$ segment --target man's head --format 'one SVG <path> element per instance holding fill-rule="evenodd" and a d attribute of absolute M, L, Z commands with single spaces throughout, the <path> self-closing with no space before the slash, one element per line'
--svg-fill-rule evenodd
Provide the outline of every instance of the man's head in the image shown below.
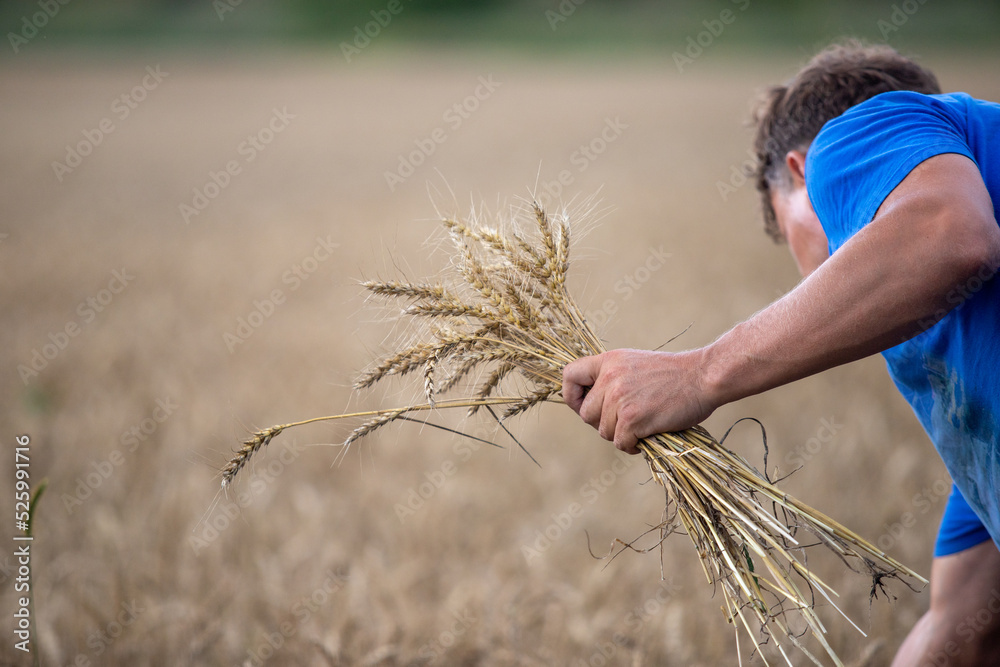
<path fill-rule="evenodd" d="M 801 269 L 805 263 L 796 247 L 805 244 L 815 232 L 808 216 L 815 218 L 805 192 L 804 173 L 805 156 L 811 143 L 826 122 L 842 114 L 849 108 L 883 92 L 906 90 L 929 94 L 941 93 L 935 75 L 887 46 L 865 46 L 853 40 L 829 47 L 815 56 L 799 73 L 784 85 L 774 86 L 767 90 L 758 104 L 753 117 L 756 127 L 754 146 L 757 158 L 756 183 L 760 193 L 766 232 L 776 241 L 789 241 Z"/>

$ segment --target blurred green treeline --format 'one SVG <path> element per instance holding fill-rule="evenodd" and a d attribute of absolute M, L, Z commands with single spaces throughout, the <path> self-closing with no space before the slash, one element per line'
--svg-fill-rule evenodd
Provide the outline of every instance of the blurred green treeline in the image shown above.
<path fill-rule="evenodd" d="M 845 34 L 902 48 L 995 49 L 1000 28 L 1000 0 L 908 0 L 809 2 L 802 0 L 682 0 L 657 2 L 649 0 L 363 0 L 357 2 L 234 0 L 0 0 L 0 24 L 7 43 L 4 56 L 62 46 L 219 48 L 298 45 L 364 50 L 377 39 L 379 50 L 414 44 L 433 47 L 500 48 L 545 52 L 592 50 L 607 53 L 643 51 L 682 52 L 693 42 L 718 43 L 720 50 L 751 49 L 808 51 Z"/>

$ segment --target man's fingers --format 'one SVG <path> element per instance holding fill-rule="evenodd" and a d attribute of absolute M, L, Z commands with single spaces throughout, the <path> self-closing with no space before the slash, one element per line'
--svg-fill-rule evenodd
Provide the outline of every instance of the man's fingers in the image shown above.
<path fill-rule="evenodd" d="M 604 409 L 604 388 L 599 385 L 590 388 L 586 394 L 580 406 L 578 413 L 584 422 L 599 430 L 602 422 Z"/>
<path fill-rule="evenodd" d="M 565 366 L 563 370 L 563 397 L 568 406 L 582 416 L 580 410 L 590 388 L 595 382 L 599 374 L 601 363 L 600 357 L 592 356 L 579 359 Z"/>
<path fill-rule="evenodd" d="M 602 405 L 599 420 L 598 431 L 600 436 L 606 440 L 614 442 L 616 429 L 618 426 L 618 415 L 614 406 L 605 405 L 603 392 L 601 392 Z"/>
<path fill-rule="evenodd" d="M 637 447 L 638 441 L 632 434 L 627 432 L 623 427 L 619 426 L 615 434 L 614 441 L 616 448 L 630 455 L 634 455 L 640 453 Z"/>
<path fill-rule="evenodd" d="M 617 424 L 613 436 L 613 440 L 616 447 L 620 450 L 630 454 L 634 454 L 638 453 L 636 446 L 638 440 L 636 436 L 635 410 L 630 410 L 628 405 L 618 404 L 616 420 Z"/>

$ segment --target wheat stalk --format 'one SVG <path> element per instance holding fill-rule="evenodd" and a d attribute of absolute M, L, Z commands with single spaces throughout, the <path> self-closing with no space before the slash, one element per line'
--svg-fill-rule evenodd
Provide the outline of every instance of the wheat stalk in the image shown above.
<path fill-rule="evenodd" d="M 566 288 L 570 246 L 570 226 L 567 214 L 552 218 L 535 202 L 496 228 L 470 220 L 445 219 L 443 223 L 454 244 L 453 279 L 442 284 L 414 284 L 395 281 L 368 281 L 361 284 L 374 296 L 404 302 L 403 314 L 424 324 L 425 338 L 378 361 L 355 382 L 355 389 L 370 387 L 385 378 L 422 369 L 425 403 L 387 409 L 328 416 L 275 426 L 253 433 L 222 471 L 222 487 L 229 485 L 252 457 L 285 429 L 324 420 L 367 418 L 346 437 L 345 447 L 412 412 L 463 408 L 474 414 L 480 407 L 504 406 L 504 420 L 546 401 L 559 401 L 563 367 L 575 359 L 606 350 Z M 801 650 L 815 665 L 823 664 L 804 647 L 790 622 L 793 615 L 802 620 L 836 666 L 843 664 L 824 637 L 826 630 L 815 611 L 817 594 L 834 607 L 834 591 L 805 566 L 805 548 L 824 544 L 850 568 L 873 577 L 873 593 L 885 578 L 926 580 L 833 520 L 783 492 L 743 458 L 723 446 L 701 427 L 643 438 L 638 445 L 655 479 L 667 490 L 667 519 L 658 527 L 663 536 L 682 529 L 694 543 L 708 582 L 722 589 L 727 619 L 759 645 L 758 632 L 773 640 L 789 666 L 785 641 Z M 489 371 L 485 381 L 463 398 L 440 400 L 439 395 L 456 387 L 475 370 Z M 521 389 L 509 395 L 496 395 L 515 376 Z M 816 544 L 804 545 L 800 539 L 804 533 Z"/>

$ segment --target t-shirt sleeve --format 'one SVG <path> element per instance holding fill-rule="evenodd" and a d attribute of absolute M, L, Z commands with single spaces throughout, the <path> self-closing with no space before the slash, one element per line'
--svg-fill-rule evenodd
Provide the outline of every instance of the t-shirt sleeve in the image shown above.
<path fill-rule="evenodd" d="M 809 149 L 806 164 L 806 182 L 809 198 L 828 238 L 830 253 L 834 252 L 871 220 L 886 197 L 920 163 L 934 156 L 946 153 L 956 153 L 974 159 L 965 136 L 963 106 L 955 96 L 931 96 L 908 92 L 891 92 L 879 95 L 850 109 L 842 115 L 825 124 Z"/>

